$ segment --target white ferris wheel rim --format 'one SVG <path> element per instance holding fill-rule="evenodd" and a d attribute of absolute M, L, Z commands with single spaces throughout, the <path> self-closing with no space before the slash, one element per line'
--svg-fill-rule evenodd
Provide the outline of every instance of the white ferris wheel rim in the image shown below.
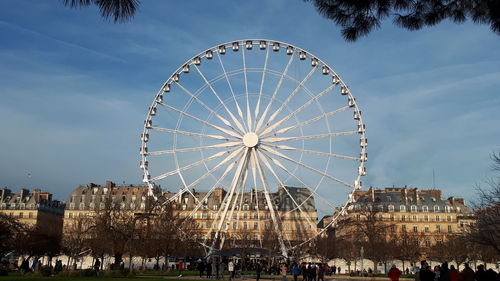
<path fill-rule="evenodd" d="M 179 81 L 180 75 L 189 72 L 190 68 L 194 68 L 202 76 L 205 81 L 204 89 L 209 88 L 217 97 L 220 103 L 219 108 L 222 106 L 227 112 L 231 118 L 227 120 L 218 114 L 216 110 L 211 109 L 207 106 L 203 106 L 208 110 L 211 111 L 210 115 L 220 119 L 225 124 L 229 126 L 232 130 L 215 126 L 215 128 L 221 132 L 226 134 L 226 144 L 218 147 L 227 149 L 229 155 L 220 163 L 228 163 L 236 158 L 240 155 L 238 166 L 234 173 L 234 179 L 231 188 L 233 193 L 242 176 L 246 179 L 248 171 L 242 171 L 250 166 L 258 171 L 265 168 L 279 180 L 272 168 L 271 162 L 276 167 L 283 168 L 283 166 L 277 158 L 284 159 L 293 162 L 293 159 L 288 159 L 278 151 L 274 149 L 272 144 L 259 150 L 262 152 L 257 152 L 257 148 L 262 143 L 277 141 L 280 138 L 270 136 L 269 133 L 280 127 L 279 121 L 270 126 L 268 125 L 275 119 L 269 119 L 279 114 L 272 114 L 270 118 L 265 114 L 258 119 L 258 108 L 255 112 L 255 120 L 252 120 L 249 107 L 247 102 L 247 118 L 247 125 L 244 120 L 238 120 L 237 115 L 241 117 L 241 113 L 233 112 L 229 111 L 221 98 L 218 97 L 216 91 L 212 88 L 214 81 L 209 81 L 197 67 L 203 59 L 210 59 L 216 54 L 219 59 L 221 54 L 225 54 L 226 50 L 233 48 L 233 51 L 242 50 L 243 58 L 243 64 L 245 64 L 245 49 L 250 50 L 254 47 L 262 50 L 265 49 L 267 53 L 265 65 L 263 70 L 261 70 L 263 77 L 267 74 L 272 74 L 272 71 L 266 69 L 267 59 L 271 49 L 277 48 L 277 51 L 284 49 L 291 57 L 284 71 L 275 73 L 274 74 L 282 75 L 281 79 L 291 79 L 286 72 L 294 56 L 299 55 L 301 59 L 310 59 L 314 70 L 322 67 L 323 73 L 332 77 L 333 81 L 331 89 L 337 85 L 341 87 L 342 91 L 342 95 L 347 95 L 349 102 L 349 106 L 345 110 L 352 108 L 357 115 L 358 125 L 358 132 L 361 136 L 361 150 L 359 158 L 340 155 L 336 155 L 332 153 L 321 153 L 317 152 L 317 154 L 327 157 L 346 157 L 346 159 L 354 160 L 360 163 L 358 167 L 359 172 L 353 184 L 345 182 L 311 167 L 305 167 L 303 163 L 295 161 L 296 167 L 300 165 L 306 168 L 311 169 L 322 176 L 321 182 L 323 178 L 327 177 L 344 185 L 352 189 L 346 201 L 332 216 L 330 221 L 321 231 L 316 231 L 315 235 L 293 246 L 287 247 L 284 243 L 277 227 L 275 230 L 278 235 L 281 251 L 284 256 L 287 256 L 288 252 L 309 242 L 323 234 L 329 227 L 334 225 L 337 221 L 338 217 L 345 214 L 348 204 L 353 201 L 353 192 L 361 187 L 361 178 L 365 173 L 365 162 L 367 161 L 366 146 L 365 128 L 360 111 L 354 97 L 351 93 L 347 85 L 334 70 L 330 66 L 313 54 L 303 49 L 291 44 L 279 41 L 266 39 L 241 39 L 216 45 L 201 52 L 189 59 L 172 73 L 159 90 L 156 95 L 147 114 L 141 139 L 141 168 L 144 174 L 144 182 L 148 184 L 149 190 L 149 194 L 153 195 L 152 191 L 156 181 L 161 179 L 157 177 L 151 179 L 147 163 L 147 157 L 151 155 L 158 155 L 147 151 L 147 144 L 149 136 L 148 132 L 153 129 L 152 120 L 156 113 L 156 109 L 158 105 L 166 107 L 179 113 L 181 117 L 178 119 L 178 123 L 176 129 L 158 128 L 154 129 L 162 130 L 175 135 L 175 140 L 178 134 L 192 135 L 201 137 L 202 133 L 184 132 L 179 130 L 179 123 L 183 117 L 193 118 L 199 122 L 203 123 L 204 128 L 208 126 L 214 127 L 214 125 L 183 111 L 168 105 L 162 103 L 162 97 L 172 85 L 177 85 L 187 94 L 191 96 L 191 102 L 196 99 L 197 95 L 182 87 Z M 196 181 L 189 185 L 185 183 L 182 177 L 181 169 L 187 169 L 186 166 L 180 168 L 176 154 L 179 152 L 202 150 L 209 146 L 201 146 L 197 148 L 183 149 L 168 151 L 163 151 L 163 153 L 172 153 L 176 160 L 177 170 L 169 173 L 178 174 L 181 178 L 184 185 L 174 197 L 186 192 L 190 193 L 196 198 L 191 192 L 189 187 L 194 188 Z M 216 239 L 223 226 L 231 200 L 230 198 L 224 210 L 223 217 L 217 225 Z M 263 192 L 269 204 L 269 193 L 266 187 L 265 175 L 264 177 L 260 171 Z M 223 74 L 219 75 L 217 80 L 226 79 L 230 76 L 239 73 L 233 71 L 233 73 L 228 72 L 223 68 Z M 308 198 L 312 196 L 325 200 L 316 192 L 320 183 L 318 183 L 314 190 L 310 189 L 311 192 Z M 232 171 L 236 164 L 230 163 L 223 174 L 224 178 Z M 206 168 L 206 160 L 218 158 L 223 156 L 218 153 L 205 158 L 202 161 Z M 252 71 L 244 65 L 241 70 L 245 76 L 245 87 L 247 87 L 247 71 Z M 298 210 L 302 212 L 301 207 L 304 203 L 297 204 L 288 191 L 286 191 L 296 206 L 294 210 Z M 201 244 L 208 248 L 210 252 L 214 250 L 214 244 L 208 245 L 206 239 Z M 269 208 L 273 222 L 277 222 L 276 215 L 273 207 Z M 302 153 L 315 153 L 312 151 L 303 149 L 299 149 L 295 150 Z M 304 182 L 288 171 L 289 177 L 295 177 L 298 181 L 307 186 Z M 221 136 L 206 135 L 202 136 L 220 140 Z M 231 87 L 232 96 L 235 100 L 238 111 L 240 110 L 234 93 Z M 202 201 L 200 200 L 196 207 L 191 213 L 192 214 L 198 210 Z M 336 113 L 337 112 L 323 112 L 324 117 Z M 312 103 L 317 93 L 308 93 L 311 97 Z M 308 78 L 307 76 L 297 87 L 301 87 Z M 279 109 L 280 113 L 285 108 L 281 105 Z M 325 88 L 325 93 L 319 93 L 323 95 L 330 91 Z M 246 89 L 247 100 L 249 95 L 248 88 Z M 312 136 L 306 136 L 302 135 L 303 138 L 312 138 Z M 262 123 L 266 123 L 267 119 L 267 124 L 264 128 Z M 209 170 L 209 176 L 214 176 Z M 213 187 L 207 194 L 207 197 L 211 192 Z M 199 165 L 196 162 L 190 165 Z M 234 203 L 231 212 L 234 211 Z M 308 75 L 313 73 L 312 69 Z M 215 218 L 218 219 L 219 212 Z M 260 95 L 262 95 L 262 86 Z M 318 135 L 313 137 L 322 137 Z M 230 87 L 229 79 L 227 80 Z M 235 196 L 238 197 L 239 193 Z"/>

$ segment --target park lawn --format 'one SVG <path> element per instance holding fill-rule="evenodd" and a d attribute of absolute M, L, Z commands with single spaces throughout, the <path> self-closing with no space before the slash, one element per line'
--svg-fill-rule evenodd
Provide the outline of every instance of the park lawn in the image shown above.
<path fill-rule="evenodd" d="M 107 277 L 56 277 L 58 276 L 52 277 L 45 277 L 23 276 L 0 276 L 0 281 L 130 281 L 132 280 L 136 281 L 140 280 L 147 281 L 166 281 L 164 280 L 173 281 L 179 280 L 186 281 L 198 281 L 200 280 L 181 279 L 177 279 L 167 278 L 169 279 L 162 278 L 158 278 L 124 277 L 115 278 Z"/>

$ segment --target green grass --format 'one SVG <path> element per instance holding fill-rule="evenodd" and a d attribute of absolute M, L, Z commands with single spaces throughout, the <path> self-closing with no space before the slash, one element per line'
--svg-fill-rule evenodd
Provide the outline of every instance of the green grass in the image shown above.
<path fill-rule="evenodd" d="M 163 281 L 167 280 L 171 281 L 175 281 L 177 279 L 149 278 L 132 277 L 124 278 L 120 278 L 88 277 L 46 277 L 24 276 L 0 276 L 0 281 L 128 281 L 132 280 L 137 281 L 137 280 L 152 281 Z M 192 280 L 183 278 L 182 281 L 200 281 L 198 280 Z"/>

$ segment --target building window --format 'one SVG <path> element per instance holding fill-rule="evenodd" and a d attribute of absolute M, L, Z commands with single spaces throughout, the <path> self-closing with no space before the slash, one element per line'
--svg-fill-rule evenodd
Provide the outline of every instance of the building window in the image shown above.
<path fill-rule="evenodd" d="M 258 214 L 256 213 L 254 213 L 254 219 L 258 219 Z"/>
<path fill-rule="evenodd" d="M 393 205 L 389 205 L 388 207 L 388 211 L 390 212 L 394 212 L 394 206 Z"/>
<path fill-rule="evenodd" d="M 247 230 L 247 222 L 243 222 L 243 229 L 246 230 Z"/>
<path fill-rule="evenodd" d="M 406 216 L 404 215 L 401 216 L 401 221 L 406 221 Z"/>
<path fill-rule="evenodd" d="M 426 214 L 424 217 L 424 221 L 427 221 L 425 222 L 429 221 L 429 218 Z"/>
<path fill-rule="evenodd" d="M 440 209 L 439 206 L 435 205 L 434 208 L 434 212 L 439 212 Z"/>
<path fill-rule="evenodd" d="M 213 205 L 213 210 L 217 210 L 218 208 L 218 206 L 217 205 Z"/>
<path fill-rule="evenodd" d="M 406 207 L 404 205 L 400 205 L 400 212 L 406 212 Z"/>
<path fill-rule="evenodd" d="M 19 218 L 23 218 L 23 214 L 24 215 L 21 211 L 19 214 Z"/>
<path fill-rule="evenodd" d="M 244 213 L 243 216 L 244 219 L 247 219 L 248 218 L 248 214 L 246 213 Z"/>
<path fill-rule="evenodd" d="M 418 227 L 417 226 L 413 226 L 413 232 L 418 232 Z"/>
<path fill-rule="evenodd" d="M 391 232 L 395 232 L 396 228 L 395 225 L 391 225 L 390 228 Z"/>
<path fill-rule="evenodd" d="M 186 210 L 186 206 L 187 207 L 184 203 L 182 206 L 182 210 Z"/>
<path fill-rule="evenodd" d="M 452 226 L 450 225 L 448 225 L 448 232 L 452 233 L 453 231 L 452 230 Z"/>
<path fill-rule="evenodd" d="M 440 225 L 436 225 L 436 232 L 439 233 L 441 232 L 441 228 Z"/>
<path fill-rule="evenodd" d="M 430 231 L 429 228 L 429 227 L 427 224 L 424 228 L 424 232 L 427 233 Z"/>
<path fill-rule="evenodd" d="M 431 245 L 430 240 L 425 240 L 425 247 L 430 247 Z"/>
<path fill-rule="evenodd" d="M 394 215 L 390 215 L 390 221 L 394 221 L 395 219 Z"/>
<path fill-rule="evenodd" d="M 451 212 L 450 206 L 445 206 L 445 212 L 449 213 L 450 212 Z"/>
<path fill-rule="evenodd" d="M 258 229 L 258 223 L 256 222 L 254 222 L 254 228 L 255 230 Z"/>
<path fill-rule="evenodd" d="M 438 222 L 440 221 L 440 217 L 438 214 L 435 218 L 435 221 Z"/>
<path fill-rule="evenodd" d="M 412 219 L 414 220 L 412 221 L 418 221 L 418 218 L 415 214 Z"/>
<path fill-rule="evenodd" d="M 202 218 L 205 219 L 209 218 L 208 217 L 208 213 L 207 212 L 203 212 L 202 214 Z"/>
<path fill-rule="evenodd" d="M 233 229 L 237 229 L 237 222 L 233 222 Z"/>
<path fill-rule="evenodd" d="M 417 206 L 413 205 L 411 207 L 411 212 L 417 212 Z"/>
<path fill-rule="evenodd" d="M 33 218 L 33 213 L 31 212 L 29 212 L 28 215 L 29 218 Z"/>
<path fill-rule="evenodd" d="M 406 232 L 406 225 L 402 225 L 402 231 L 405 232 Z"/>
<path fill-rule="evenodd" d="M 84 203 L 80 203 L 80 208 L 81 210 L 85 209 L 85 204 Z"/>
<path fill-rule="evenodd" d="M 356 220 L 359 220 L 357 221 L 361 220 L 361 218 L 360 214 L 357 214 L 356 216 Z"/>
<path fill-rule="evenodd" d="M 428 212 L 428 206 L 424 205 L 423 207 L 422 205 L 422 211 L 424 212 Z"/>
<path fill-rule="evenodd" d="M 449 222 L 453 221 L 452 220 L 451 216 L 447 216 L 447 221 Z"/>

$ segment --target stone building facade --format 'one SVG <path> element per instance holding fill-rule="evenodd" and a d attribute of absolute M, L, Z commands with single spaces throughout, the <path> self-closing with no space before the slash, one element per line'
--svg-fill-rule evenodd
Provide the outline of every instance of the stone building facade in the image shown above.
<path fill-rule="evenodd" d="M 472 212 L 465 204 L 464 199 L 451 197 L 444 199 L 442 196 L 442 191 L 437 189 L 421 190 L 417 188 L 399 187 L 390 187 L 382 189 L 377 189 L 372 187 L 367 191 L 356 191 L 354 194 L 354 202 L 349 205 L 347 217 L 354 220 L 362 220 L 369 212 L 374 213 L 378 220 L 390 226 L 390 235 L 401 235 L 404 233 L 417 237 L 421 247 L 430 247 L 438 243 L 445 242 L 450 235 L 462 233 L 466 231 L 468 226 L 474 223 L 474 217 Z M 328 217 L 323 219 L 326 225 Z"/>
<path fill-rule="evenodd" d="M 104 185 L 90 184 L 78 187 L 68 196 L 64 218 L 64 229 L 69 231 L 78 219 L 92 217 L 100 210 L 113 206 L 126 211 L 137 213 L 144 211 L 148 203 L 148 186 L 119 185 L 109 181 Z M 262 191 L 252 191 L 237 195 L 233 209 L 234 201 L 230 202 L 227 215 L 220 232 L 219 236 L 234 241 L 240 240 L 251 241 L 259 247 L 261 242 L 271 234 L 275 234 L 275 226 L 272 222 L 272 215 Z M 317 229 L 317 214 L 313 197 L 309 190 L 304 188 L 288 187 L 281 187 L 275 192 L 270 194 L 270 199 L 274 205 L 274 212 L 279 222 L 278 228 L 287 243 L 296 243 L 316 233 Z M 169 198 L 175 197 L 172 201 L 173 213 L 181 218 L 191 217 L 195 223 L 197 236 L 201 239 L 211 239 L 215 234 L 221 214 L 222 206 L 227 191 L 221 188 L 217 188 L 207 196 L 207 192 L 186 192 L 180 195 L 172 192 L 163 192 L 158 188 L 153 192 L 157 197 L 162 196 Z"/>
<path fill-rule="evenodd" d="M 31 226 L 35 226 L 44 231 L 50 234 L 60 235 L 63 224 L 63 215 L 65 207 L 65 204 L 57 200 L 52 200 L 52 194 L 48 192 L 44 192 L 39 189 L 36 189 L 32 192 L 26 189 L 21 189 L 20 193 L 14 193 L 9 189 L 5 188 L 0 191 L 0 212 L 16 218 L 20 222 Z"/>

